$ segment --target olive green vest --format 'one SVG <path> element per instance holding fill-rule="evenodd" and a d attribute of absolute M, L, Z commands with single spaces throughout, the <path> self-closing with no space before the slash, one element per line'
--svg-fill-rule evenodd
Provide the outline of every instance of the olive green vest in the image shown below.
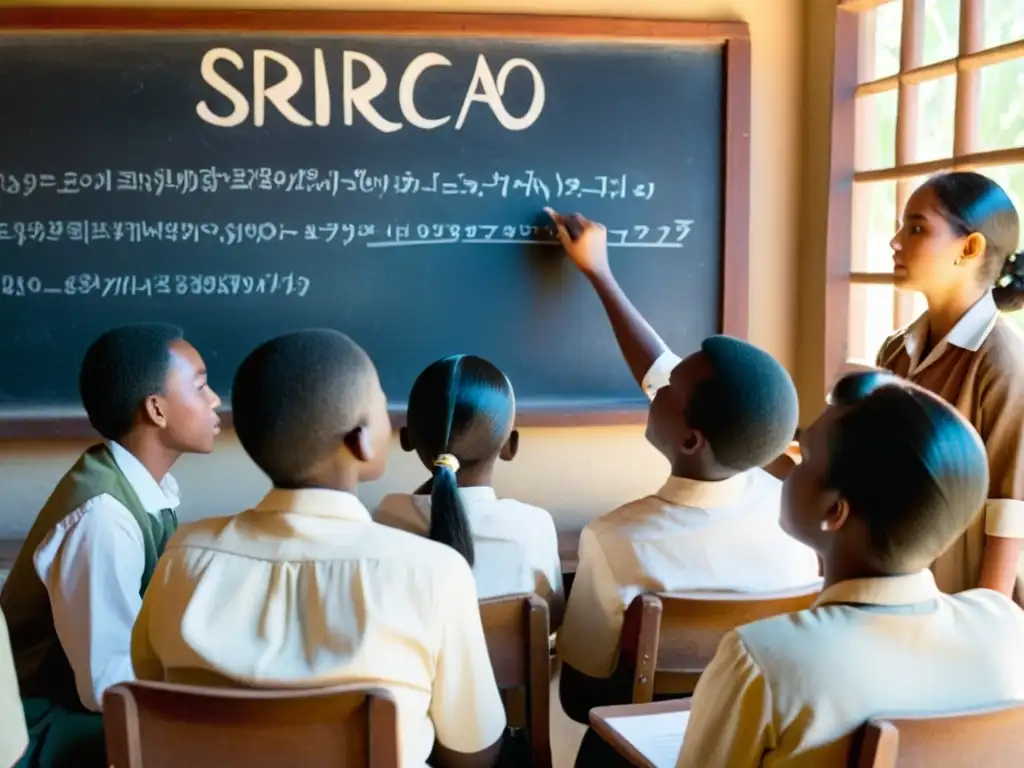
<path fill-rule="evenodd" d="M 81 708 L 72 670 L 56 633 L 48 594 L 34 567 L 33 556 L 42 541 L 64 518 L 91 499 L 103 494 L 110 495 L 124 506 L 138 523 L 143 539 L 145 563 L 138 593 L 143 594 L 166 543 L 177 527 L 177 518 L 172 510 L 162 510 L 160 520 L 148 513 L 104 444 L 89 449 L 60 481 L 36 519 L 21 548 L 0 595 L 0 605 L 7 620 L 15 665 L 22 699 L 42 697 L 62 707 Z M 111 551 L 108 556 L 116 557 L 118 553 Z"/>

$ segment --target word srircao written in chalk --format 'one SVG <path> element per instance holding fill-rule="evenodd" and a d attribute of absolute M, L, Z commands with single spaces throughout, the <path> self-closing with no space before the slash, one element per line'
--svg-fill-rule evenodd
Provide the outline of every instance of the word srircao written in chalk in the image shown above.
<path fill-rule="evenodd" d="M 516 57 L 503 62 L 495 72 L 485 55 L 479 54 L 472 74 L 456 72 L 449 76 L 452 88 L 461 88 L 464 95 L 458 115 L 423 115 L 416 103 L 416 90 L 420 79 L 428 70 L 453 67 L 451 60 L 438 52 L 424 52 L 412 59 L 397 78 L 398 104 L 405 123 L 386 119 L 372 103 L 389 87 L 388 73 L 375 58 L 359 51 L 343 50 L 341 57 L 340 95 L 343 123 L 352 126 L 357 114 L 381 133 L 393 133 L 408 125 L 427 132 L 448 125 L 455 116 L 453 130 L 462 130 L 473 104 L 485 104 L 499 124 L 508 131 L 520 131 L 531 127 L 542 114 L 546 97 L 544 80 L 538 68 L 528 59 Z M 221 105 L 214 106 L 205 98 L 196 104 L 196 113 L 205 123 L 222 128 L 232 128 L 250 121 L 257 127 L 265 125 L 269 106 L 291 124 L 302 127 L 328 127 L 332 124 L 336 78 L 333 87 L 323 48 L 312 49 L 313 83 L 305 82 L 301 68 L 292 58 L 275 50 L 259 48 L 253 51 L 251 64 L 232 48 L 218 47 L 207 51 L 201 59 L 200 73 L 206 84 L 219 94 Z M 502 100 L 510 77 L 520 69 L 531 79 L 532 99 L 523 115 L 511 115 Z M 223 67 L 251 73 L 251 88 L 248 95 L 231 83 L 222 73 Z M 305 88 L 312 88 L 314 99 L 313 115 L 304 114 L 292 104 L 292 99 Z M 267 72 L 281 73 L 276 81 L 270 83 Z M 230 110 L 224 111 L 224 100 L 230 103 Z"/>

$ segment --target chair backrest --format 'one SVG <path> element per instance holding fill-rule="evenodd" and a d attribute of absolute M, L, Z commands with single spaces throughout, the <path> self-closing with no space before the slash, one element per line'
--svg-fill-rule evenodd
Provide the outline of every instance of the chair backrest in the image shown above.
<path fill-rule="evenodd" d="M 108 688 L 103 700 L 108 764 L 114 768 L 208 768 L 231 765 L 259 768 L 284 765 L 300 765 L 304 768 L 399 768 L 397 714 L 394 698 L 384 690 L 349 685 L 315 690 L 264 690 L 194 687 L 169 683 L 131 682 Z"/>
<path fill-rule="evenodd" d="M 942 716 L 892 719 L 871 719 L 862 728 L 855 741 L 857 745 L 851 758 L 851 768 L 966 768 L 1019 768 L 1024 765 L 1024 702 Z"/>
<path fill-rule="evenodd" d="M 552 757 L 550 743 L 550 685 L 549 616 L 547 603 L 538 596 L 525 594 L 481 600 L 480 607 L 485 637 L 497 684 L 502 690 L 521 689 L 525 691 L 525 726 L 530 740 L 533 768 L 552 768 Z M 515 719 L 510 711 L 509 724 L 515 726 Z"/>
<path fill-rule="evenodd" d="M 811 606 L 819 593 L 820 583 L 800 590 L 771 594 L 705 593 L 684 595 L 644 594 L 635 598 L 627 611 L 621 639 L 622 656 L 633 669 L 633 703 L 652 702 L 654 695 L 681 696 L 691 694 L 699 677 L 714 656 L 721 639 L 730 629 L 768 617 L 803 610 Z"/>

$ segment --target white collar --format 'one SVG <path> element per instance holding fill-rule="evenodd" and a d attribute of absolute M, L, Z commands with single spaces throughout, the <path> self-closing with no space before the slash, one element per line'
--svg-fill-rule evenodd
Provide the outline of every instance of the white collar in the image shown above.
<path fill-rule="evenodd" d="M 848 603 L 868 605 L 894 606 L 918 604 L 938 597 L 942 594 L 937 587 L 932 572 L 926 569 L 912 574 L 888 577 L 856 579 L 839 582 L 824 590 L 816 600 L 815 606 L 837 603 Z"/>
<path fill-rule="evenodd" d="M 466 487 L 459 487 L 459 494 L 465 506 L 465 510 L 468 517 L 473 517 L 475 511 L 480 508 L 476 505 L 492 503 L 498 499 L 496 493 L 492 486 L 470 486 Z M 429 515 L 431 494 L 414 494 L 409 497 L 413 505 L 421 510 Z"/>
<path fill-rule="evenodd" d="M 737 502 L 747 489 L 750 478 L 748 472 L 741 472 L 727 479 L 719 481 L 702 481 L 674 476 L 670 477 L 656 495 L 660 499 L 675 506 L 709 509 L 729 506 Z"/>
<path fill-rule="evenodd" d="M 167 509 L 176 510 L 180 503 L 179 488 L 174 478 L 168 473 L 159 484 L 137 457 L 115 441 L 108 441 L 107 446 L 117 466 L 135 493 L 146 512 L 154 516 L 159 516 L 161 510 Z"/>
<path fill-rule="evenodd" d="M 468 487 L 460 487 L 459 490 L 460 495 L 464 501 L 469 503 L 480 502 L 492 502 L 496 500 L 497 496 L 493 487 L 489 486 L 472 486 Z"/>
<path fill-rule="evenodd" d="M 459 493 L 464 502 L 470 503 L 495 501 L 497 497 L 496 493 L 493 487 L 489 486 L 470 486 L 466 487 L 459 487 Z M 430 494 L 414 494 L 413 499 L 426 499 L 429 503 Z"/>
<path fill-rule="evenodd" d="M 275 488 L 271 489 L 255 508 L 256 511 L 262 511 L 347 519 L 359 522 L 371 522 L 370 514 L 360 500 L 353 494 L 342 491 L 320 488 L 308 488 L 293 490 Z"/>
<path fill-rule="evenodd" d="M 915 373 L 937 361 L 950 345 L 975 353 L 988 337 L 995 325 L 998 315 L 998 310 L 991 292 L 988 292 L 963 315 L 945 337 L 936 344 L 924 360 L 919 357 L 928 337 L 928 312 L 924 313 L 911 324 L 904 335 L 904 347 L 910 359 L 909 374 Z"/>

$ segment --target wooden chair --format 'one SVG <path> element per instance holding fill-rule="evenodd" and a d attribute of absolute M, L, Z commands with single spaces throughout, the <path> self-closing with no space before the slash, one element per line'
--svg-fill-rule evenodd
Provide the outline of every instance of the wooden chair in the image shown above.
<path fill-rule="evenodd" d="M 862 728 L 855 742 L 859 742 L 859 749 L 855 748 L 849 768 L 961 768 L 1019 768 L 1024 765 L 1024 704 L 1016 703 L 999 707 L 940 716 L 893 719 L 871 719 Z"/>
<path fill-rule="evenodd" d="M 481 601 L 480 607 L 485 637 L 497 684 L 504 694 L 524 691 L 522 695 L 505 696 L 509 725 L 513 727 L 525 727 L 529 737 L 533 768 L 552 768 L 549 713 L 550 705 L 550 684 L 549 619 L 547 602 L 535 595 L 514 595 Z"/>
<path fill-rule="evenodd" d="M 820 584 L 797 591 L 754 595 L 735 593 L 696 593 L 688 595 L 645 594 L 635 598 L 627 611 L 621 638 L 621 656 L 633 671 L 632 703 L 649 703 L 655 696 L 676 697 L 692 694 L 699 677 L 714 656 L 721 638 L 730 630 L 747 623 L 776 615 L 798 611 L 811 607 L 819 592 Z"/>
<path fill-rule="evenodd" d="M 170 683 L 133 682 L 116 685 L 104 693 L 104 724 L 108 763 L 113 768 L 210 768 L 233 765 L 255 768 L 300 765 L 304 768 L 399 768 L 396 701 L 383 689 L 347 686 L 308 690 L 259 690 L 184 686 Z"/>

